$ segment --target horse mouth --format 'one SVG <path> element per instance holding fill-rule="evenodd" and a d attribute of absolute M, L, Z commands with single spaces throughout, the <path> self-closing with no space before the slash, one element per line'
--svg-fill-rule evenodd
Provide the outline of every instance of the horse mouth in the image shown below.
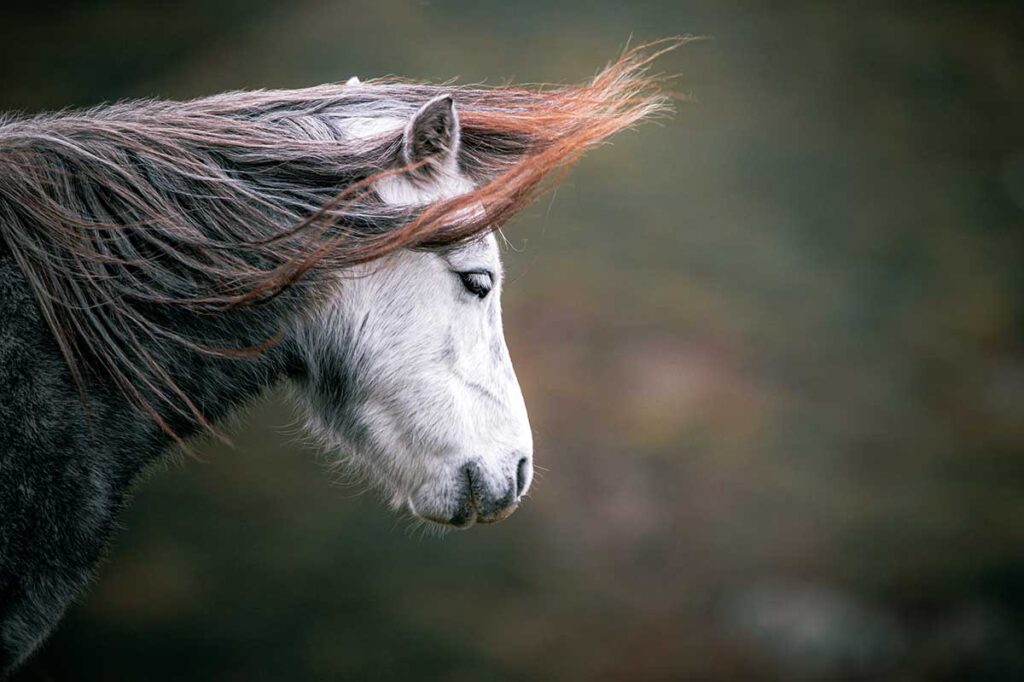
<path fill-rule="evenodd" d="M 417 510 L 412 500 L 408 500 L 407 505 L 410 511 L 418 518 L 443 527 L 461 530 L 467 529 L 476 524 L 487 525 L 497 523 L 506 519 L 518 509 L 519 499 L 511 504 L 495 511 L 488 513 L 482 513 L 472 496 L 468 503 L 454 513 L 448 516 Z"/>
<path fill-rule="evenodd" d="M 478 518 L 475 512 L 467 514 L 458 513 L 449 518 L 422 517 L 433 523 L 441 525 L 448 528 L 453 528 L 461 530 L 468 529 L 477 523 Z"/>

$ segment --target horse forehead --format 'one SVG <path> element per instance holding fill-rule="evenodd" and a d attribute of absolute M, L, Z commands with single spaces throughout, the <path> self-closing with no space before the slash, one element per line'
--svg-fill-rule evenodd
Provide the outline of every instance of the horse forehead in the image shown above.
<path fill-rule="evenodd" d="M 423 206 L 436 202 L 457 197 L 474 189 L 472 182 L 460 175 L 445 174 L 438 177 L 436 181 L 428 184 L 416 183 L 405 177 L 398 175 L 388 176 L 376 182 L 373 187 L 382 201 L 393 206 Z"/>
<path fill-rule="evenodd" d="M 493 233 L 488 233 L 449 250 L 445 255 L 446 259 L 452 267 L 457 268 L 463 267 L 470 269 L 484 267 L 500 272 L 501 265 L 500 260 L 500 254 L 496 238 Z"/>

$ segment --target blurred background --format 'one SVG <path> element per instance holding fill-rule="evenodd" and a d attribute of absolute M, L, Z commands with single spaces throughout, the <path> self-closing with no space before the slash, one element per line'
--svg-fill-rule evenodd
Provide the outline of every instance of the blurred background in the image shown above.
<path fill-rule="evenodd" d="M 0 31 L 0 108 L 32 112 L 140 96 L 186 98 L 236 88 L 290 87 L 391 74 L 431 80 L 576 82 L 591 76 L 626 44 L 674 34 L 708 35 L 658 63 L 688 98 L 673 119 L 623 134 L 585 159 L 560 188 L 507 227 L 506 331 L 535 429 L 537 463 L 544 468 L 527 504 L 507 523 L 438 538 L 417 532 L 372 497 L 338 484 L 294 435 L 294 415 L 280 394 L 269 395 L 231 429 L 236 446 L 204 445 L 200 460 L 171 465 L 142 483 L 98 579 L 21 678 L 31 680 L 431 679 L 456 680 L 890 679 L 1021 679 L 1024 666 L 1024 5 L 986 2 L 879 3 L 683 1 L 664 2 L 191 0 L 168 3 L 41 1 L 4 8 Z"/>

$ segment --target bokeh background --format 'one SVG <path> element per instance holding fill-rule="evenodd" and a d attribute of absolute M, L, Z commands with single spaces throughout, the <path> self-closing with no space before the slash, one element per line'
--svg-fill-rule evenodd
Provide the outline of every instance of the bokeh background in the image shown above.
<path fill-rule="evenodd" d="M 99 577 L 21 679 L 47 680 L 415 679 L 468 680 L 881 679 L 1021 679 L 1024 664 L 1024 5 L 985 2 L 880 3 L 681 1 L 661 2 L 206 0 L 39 2 L 5 4 L 0 29 L 0 108 L 38 111 L 139 96 L 191 97 L 236 88 L 297 86 L 390 74 L 433 80 L 559 82 L 584 80 L 633 41 L 684 33 L 710 36 L 661 60 L 682 95 L 676 117 L 620 136 L 584 160 L 560 188 L 508 227 L 506 333 L 532 415 L 541 475 L 527 504 L 507 523 L 438 538 L 411 529 L 373 498 L 339 484 L 294 434 L 294 415 L 278 393 L 250 409 L 230 430 L 237 446 L 204 445 L 199 460 L 172 465 L 142 483 Z"/>

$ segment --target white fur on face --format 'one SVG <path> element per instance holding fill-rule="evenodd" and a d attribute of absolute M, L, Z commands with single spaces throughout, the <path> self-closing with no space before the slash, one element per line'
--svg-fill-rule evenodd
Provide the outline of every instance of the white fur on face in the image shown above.
<path fill-rule="evenodd" d="M 317 349 L 311 361 L 308 385 L 300 392 L 310 408 L 312 427 L 335 450 L 382 486 L 395 506 L 406 505 L 422 516 L 442 520 L 450 517 L 461 493 L 461 468 L 475 461 L 496 497 L 515 484 L 519 459 L 532 457 L 532 440 L 525 406 L 502 333 L 500 306 L 500 265 L 495 237 L 490 236 L 447 255 L 402 251 L 343 279 L 328 312 L 310 325 L 305 345 Z M 496 287 L 483 301 L 465 290 L 456 272 L 487 268 L 495 273 Z"/>
<path fill-rule="evenodd" d="M 306 405 L 311 429 L 339 456 L 385 491 L 392 506 L 406 507 L 423 518 L 444 522 L 455 516 L 466 495 L 466 465 L 473 467 L 474 484 L 491 497 L 517 499 L 529 485 L 532 437 L 524 403 L 503 336 L 500 303 L 502 271 L 496 239 L 489 235 L 445 253 L 402 250 L 380 260 L 339 275 L 337 293 L 300 332 L 297 345 L 305 354 L 306 376 L 297 382 L 299 399 Z M 454 170 L 427 187 L 395 175 L 377 188 L 379 196 L 392 203 L 423 204 L 470 190 L 469 182 L 454 176 Z M 493 277 L 492 291 L 482 299 L 467 290 L 458 273 L 489 272 Z"/>

